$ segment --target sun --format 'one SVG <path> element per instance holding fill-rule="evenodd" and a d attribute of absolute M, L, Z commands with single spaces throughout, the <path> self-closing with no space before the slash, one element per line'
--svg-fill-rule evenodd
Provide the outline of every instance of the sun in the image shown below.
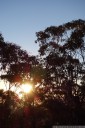
<path fill-rule="evenodd" d="M 11 87 L 10 91 L 12 91 L 16 93 L 19 97 L 20 99 L 24 96 L 22 95 L 26 93 L 27 94 L 32 92 L 33 91 L 33 87 L 32 84 L 28 83 L 25 83 L 23 84 L 18 88 L 14 86 L 12 87 Z M 0 80 L 0 89 L 3 89 L 5 91 L 9 90 L 9 83 L 8 83 L 5 85 L 4 81 Z"/>
<path fill-rule="evenodd" d="M 22 87 L 21 87 L 24 93 L 30 93 L 32 90 L 32 85 L 27 83 L 26 84 L 22 84 Z"/>
<path fill-rule="evenodd" d="M 23 83 L 19 89 L 18 89 L 16 93 L 17 93 L 20 99 L 23 99 L 21 98 L 25 95 L 23 94 L 28 94 L 29 93 L 30 94 L 32 92 L 33 88 L 31 84 L 27 83 L 24 84 Z"/>

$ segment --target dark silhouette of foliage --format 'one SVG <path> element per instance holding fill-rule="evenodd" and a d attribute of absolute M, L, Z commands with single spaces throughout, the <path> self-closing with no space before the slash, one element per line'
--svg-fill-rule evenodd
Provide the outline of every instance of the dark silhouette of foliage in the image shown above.
<path fill-rule="evenodd" d="M 3 127 L 6 128 L 11 128 L 11 123 L 13 116 L 14 113 L 17 108 L 19 103 L 19 99 L 17 94 L 11 91 L 6 91 L 0 90 L 0 127 L 3 128 Z"/>
<path fill-rule="evenodd" d="M 84 97 L 85 99 L 84 93 L 84 81 L 81 80 L 83 80 L 85 73 L 85 21 L 80 19 L 58 26 L 52 26 L 47 28 L 43 31 L 37 32 L 36 34 L 37 38 L 36 43 L 39 43 L 39 52 L 41 57 L 43 58 L 43 62 L 42 62 L 44 69 L 46 72 L 46 76 L 43 81 L 43 85 L 42 89 L 44 93 L 44 101 L 50 102 L 48 106 L 55 106 L 55 108 L 53 109 L 49 107 L 47 108 L 51 110 L 51 114 L 53 113 L 55 114 L 51 116 L 54 118 L 56 118 L 54 122 L 52 122 L 52 124 L 69 125 L 84 125 L 85 110 L 84 105 L 85 104 Z M 82 81 L 82 84 L 83 86 L 80 86 L 79 80 L 80 81 Z M 65 120 L 65 117 L 63 117 L 64 114 L 68 120 Z M 60 108 L 62 105 L 63 107 L 64 108 Z M 57 106 L 59 106 L 59 108 L 58 110 Z M 55 105 L 52 104 L 54 103 Z"/>
<path fill-rule="evenodd" d="M 32 113 L 32 116 L 26 117 L 29 118 L 28 126 L 34 124 L 33 122 L 34 120 L 35 122 L 34 117 L 33 115 L 35 110 L 34 105 L 37 106 L 38 104 L 38 102 L 36 101 L 41 100 L 38 98 L 40 94 L 37 84 L 40 83 L 43 77 L 44 73 L 42 66 L 39 63 L 39 61 L 37 57 L 28 55 L 28 53 L 20 48 L 20 47 L 15 44 L 11 43 L 4 42 L 2 35 L 1 34 L 0 47 L 0 52 L 1 50 L 0 58 L 0 62 L 1 68 L 0 66 L 1 72 L 1 79 L 7 81 L 5 82 L 9 82 L 9 87 L 8 89 L 6 102 L 7 104 L 5 105 L 8 110 L 9 108 L 9 111 L 7 110 L 8 113 L 6 114 L 7 116 L 6 118 L 4 114 L 4 117 L 6 121 L 5 125 L 3 124 L 0 126 L 4 127 L 8 127 L 7 128 L 11 127 L 10 121 L 9 116 L 14 119 L 10 120 L 12 121 L 14 125 L 14 121 L 16 116 L 15 117 L 16 112 L 18 115 L 17 115 L 18 119 L 17 120 L 18 122 L 20 127 L 24 127 L 25 126 L 24 121 L 24 116 L 26 119 L 25 109 L 26 111 L 27 112 L 30 108 L 30 113 Z M 33 87 L 33 91 L 30 95 L 22 95 L 24 96 L 22 100 L 19 100 L 19 103 L 21 104 L 16 104 L 16 106 L 15 108 L 12 104 L 12 100 L 10 98 L 12 97 L 12 93 L 10 93 L 12 87 L 15 86 L 17 88 L 19 88 L 23 83 L 27 83 L 28 82 L 32 83 Z M 21 110 L 20 115 L 18 111 L 18 113 L 17 112 L 19 108 Z M 13 106 L 13 108 L 11 111 L 10 107 L 11 107 Z M 19 119 L 21 120 L 23 120 L 19 123 Z M 16 125 L 12 126 L 12 127 L 16 127 L 14 126 Z M 36 125 L 33 125 L 33 126 L 34 127 Z M 20 108 L 18 107 L 19 105 L 20 107 Z M 12 111 L 12 116 L 11 114 Z M 14 114 L 13 112 L 14 110 Z M 10 123 L 10 127 L 9 125 Z M 26 122 L 27 124 L 27 121 Z"/>
<path fill-rule="evenodd" d="M 9 87 L 8 91 L 0 90 L 0 115 L 2 115 L 0 118 L 0 125 L 6 128 L 16 128 L 14 127 L 21 128 L 50 128 L 54 125 L 85 125 L 85 21 L 80 19 L 78 20 L 72 21 L 59 26 L 54 26 L 48 27 L 44 30 L 36 33 L 37 38 L 36 43 L 39 43 L 39 57 L 34 56 L 30 56 L 27 52 L 21 49 L 21 47 L 16 45 L 17 44 L 9 43 L 5 42 L 3 37 L 0 33 L 0 61 L 1 79 L 9 81 Z M 15 93 L 10 90 L 13 85 L 17 87 L 26 82 L 30 82 L 34 88 L 30 94 L 24 94 L 21 100 Z M 5 120 L 6 125 L 3 124 Z"/>

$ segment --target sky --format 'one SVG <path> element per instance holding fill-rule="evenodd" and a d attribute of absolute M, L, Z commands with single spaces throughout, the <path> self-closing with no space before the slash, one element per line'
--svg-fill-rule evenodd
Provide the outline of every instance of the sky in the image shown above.
<path fill-rule="evenodd" d="M 73 20 L 81 19 L 85 20 L 85 0 L 0 0 L 0 34 L 1 32 L 3 36 L 5 41 L 11 42 L 15 43 L 20 46 L 30 54 L 33 55 L 37 55 L 38 53 L 38 48 L 39 50 L 38 44 L 35 43 L 36 37 L 36 32 L 38 32 L 47 28 L 48 27 L 52 26 L 56 26 L 69 22 Z"/>

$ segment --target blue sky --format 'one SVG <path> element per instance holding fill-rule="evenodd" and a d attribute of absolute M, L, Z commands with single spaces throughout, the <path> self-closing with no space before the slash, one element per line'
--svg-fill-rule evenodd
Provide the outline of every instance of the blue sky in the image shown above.
<path fill-rule="evenodd" d="M 52 25 L 59 25 L 67 22 L 70 21 L 78 19 L 82 19 L 85 20 L 85 0 L 0 0 L 0 31 L 3 35 L 6 42 L 7 41 L 15 43 L 21 46 L 23 49 L 28 51 L 28 53 L 35 55 L 37 54 L 38 49 L 38 45 L 33 42 L 36 40 L 36 36 L 35 33 L 41 30 L 43 30 L 47 27 L 51 26 Z"/>

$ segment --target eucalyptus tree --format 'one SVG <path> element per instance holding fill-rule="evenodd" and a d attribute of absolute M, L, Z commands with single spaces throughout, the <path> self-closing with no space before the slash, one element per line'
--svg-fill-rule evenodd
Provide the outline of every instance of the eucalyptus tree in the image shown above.
<path fill-rule="evenodd" d="M 39 59 L 36 56 L 30 55 L 24 50 L 21 49 L 21 47 L 13 43 L 5 42 L 3 37 L 4 36 L 0 35 L 0 77 L 5 83 L 9 88 L 6 89 L 8 89 L 6 93 L 5 91 L 7 97 L 6 100 L 6 108 L 10 110 L 8 114 L 6 115 L 8 116 L 7 118 L 9 121 L 6 122 L 6 123 L 10 121 L 10 119 L 8 118 L 11 117 L 12 117 L 11 112 L 13 113 L 14 109 L 16 114 L 16 110 L 18 110 L 18 109 L 22 111 L 22 114 L 20 118 L 23 120 L 23 111 L 25 115 L 24 109 L 30 109 L 30 110 L 32 114 L 32 118 L 33 118 L 33 112 L 35 108 L 39 103 L 38 97 L 40 97 L 40 95 L 38 83 L 40 83 L 42 75 L 42 67 L 39 63 Z M 19 98 L 17 99 L 18 101 L 16 105 L 11 103 L 14 103 L 11 101 L 12 95 L 11 88 L 15 87 L 15 93 L 19 87 L 20 88 L 23 83 L 31 83 L 33 87 L 33 88 L 32 92 L 28 95 L 23 94 L 23 96 L 21 100 Z M 7 124 L 8 128 L 9 127 L 8 125 L 10 124 Z M 16 100 L 14 97 L 14 101 Z M 32 121 L 33 119 L 31 119 L 31 123 Z M 11 110 L 12 107 L 12 112 Z M 23 98 L 24 96 L 24 100 Z M 22 125 L 24 125 L 23 123 Z"/>
<path fill-rule="evenodd" d="M 50 93 L 50 94 L 53 93 L 53 96 L 56 97 L 59 90 L 61 90 L 61 85 L 66 85 L 62 83 L 64 83 L 70 81 L 74 83 L 78 84 L 79 78 L 80 80 L 83 74 L 81 73 L 85 73 L 85 68 L 84 70 L 85 62 L 85 21 L 80 19 L 78 20 L 72 21 L 59 26 L 52 26 L 48 27 L 43 31 L 37 32 L 36 34 L 37 38 L 36 43 L 39 43 L 39 50 L 40 56 L 44 57 L 43 58 L 43 61 L 46 72 L 46 76 L 44 80 L 43 85 L 46 85 L 46 88 L 47 86 Z M 56 89 L 57 87 L 57 91 Z"/>

